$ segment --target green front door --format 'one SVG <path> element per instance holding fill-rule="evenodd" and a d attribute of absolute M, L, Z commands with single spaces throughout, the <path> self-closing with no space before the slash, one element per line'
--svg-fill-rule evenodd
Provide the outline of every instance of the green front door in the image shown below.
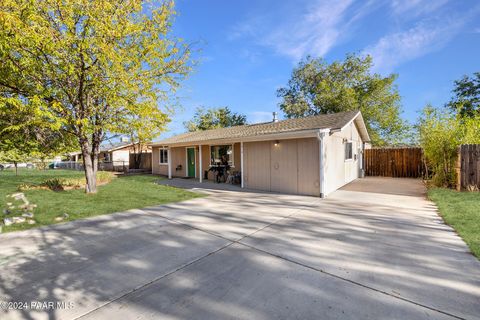
<path fill-rule="evenodd" d="M 187 155 L 188 173 L 188 177 L 195 177 L 195 149 L 193 148 L 187 148 Z"/>

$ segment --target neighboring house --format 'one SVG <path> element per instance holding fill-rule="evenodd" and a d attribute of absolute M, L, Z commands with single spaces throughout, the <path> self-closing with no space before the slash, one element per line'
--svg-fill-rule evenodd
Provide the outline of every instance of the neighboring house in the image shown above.
<path fill-rule="evenodd" d="M 100 149 L 99 158 L 99 162 L 123 162 L 128 165 L 129 161 L 129 156 L 130 152 L 133 152 L 133 148 L 131 143 L 125 142 L 121 142 L 117 144 L 107 145 L 102 145 Z"/>
<path fill-rule="evenodd" d="M 124 165 L 128 167 L 130 158 L 130 154 L 134 152 L 140 150 L 134 150 L 133 144 L 129 142 L 120 142 L 116 144 L 102 144 L 100 148 L 99 157 L 99 162 L 112 163 L 116 166 L 122 166 Z M 77 162 L 81 160 L 82 155 L 81 152 L 73 152 L 69 154 L 69 158 L 73 161 Z M 151 153 L 151 146 L 145 146 L 142 151 L 144 153 Z"/>
<path fill-rule="evenodd" d="M 242 187 L 261 190 L 287 193 L 319 196 L 323 197 L 359 177 L 363 168 L 362 155 L 365 143 L 370 140 L 361 112 L 344 112 L 333 114 L 323 115 L 265 123 L 185 133 L 152 144 L 152 173 L 173 177 L 196 177 L 202 182 L 204 178 L 213 179 L 211 173 L 207 173 L 210 167 L 219 162 L 222 156 L 226 157 L 233 171 L 240 171 Z"/>

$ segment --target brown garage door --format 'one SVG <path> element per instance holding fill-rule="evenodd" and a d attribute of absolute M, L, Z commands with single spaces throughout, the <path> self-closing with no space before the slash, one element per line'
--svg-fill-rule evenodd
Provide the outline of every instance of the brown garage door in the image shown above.
<path fill-rule="evenodd" d="M 245 182 L 247 188 L 295 194 L 318 195 L 319 191 L 318 141 L 314 138 L 297 139 L 274 141 L 257 142 L 245 143 L 244 165 L 245 173 Z"/>
<path fill-rule="evenodd" d="M 245 160 L 244 168 L 247 172 L 244 176 L 245 182 L 248 188 L 270 191 L 270 149 L 271 141 L 266 141 L 264 142 L 260 142 L 246 143 L 244 146 L 244 162 Z"/>
<path fill-rule="evenodd" d="M 298 171 L 297 140 L 284 140 L 277 143 L 272 142 L 270 150 L 271 150 L 271 162 L 270 169 L 271 191 L 287 193 L 298 193 Z"/>

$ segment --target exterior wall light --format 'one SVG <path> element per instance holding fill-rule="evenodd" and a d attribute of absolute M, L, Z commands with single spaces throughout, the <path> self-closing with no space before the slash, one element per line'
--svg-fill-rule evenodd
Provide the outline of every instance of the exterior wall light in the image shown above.
<path fill-rule="evenodd" d="M 274 144 L 276 146 L 278 146 L 280 142 L 278 141 L 280 140 L 276 140 Z"/>

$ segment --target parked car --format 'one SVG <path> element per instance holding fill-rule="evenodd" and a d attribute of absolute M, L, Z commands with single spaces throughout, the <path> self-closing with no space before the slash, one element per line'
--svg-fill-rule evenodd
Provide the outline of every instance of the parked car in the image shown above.
<path fill-rule="evenodd" d="M 2 167 L 1 171 L 2 170 L 8 169 L 13 167 L 13 165 L 8 163 L 2 163 L 4 164 L 0 164 Z"/>
<path fill-rule="evenodd" d="M 56 169 L 60 167 L 58 163 L 59 162 L 53 161 L 55 162 L 50 163 L 48 166 L 49 169 Z"/>

